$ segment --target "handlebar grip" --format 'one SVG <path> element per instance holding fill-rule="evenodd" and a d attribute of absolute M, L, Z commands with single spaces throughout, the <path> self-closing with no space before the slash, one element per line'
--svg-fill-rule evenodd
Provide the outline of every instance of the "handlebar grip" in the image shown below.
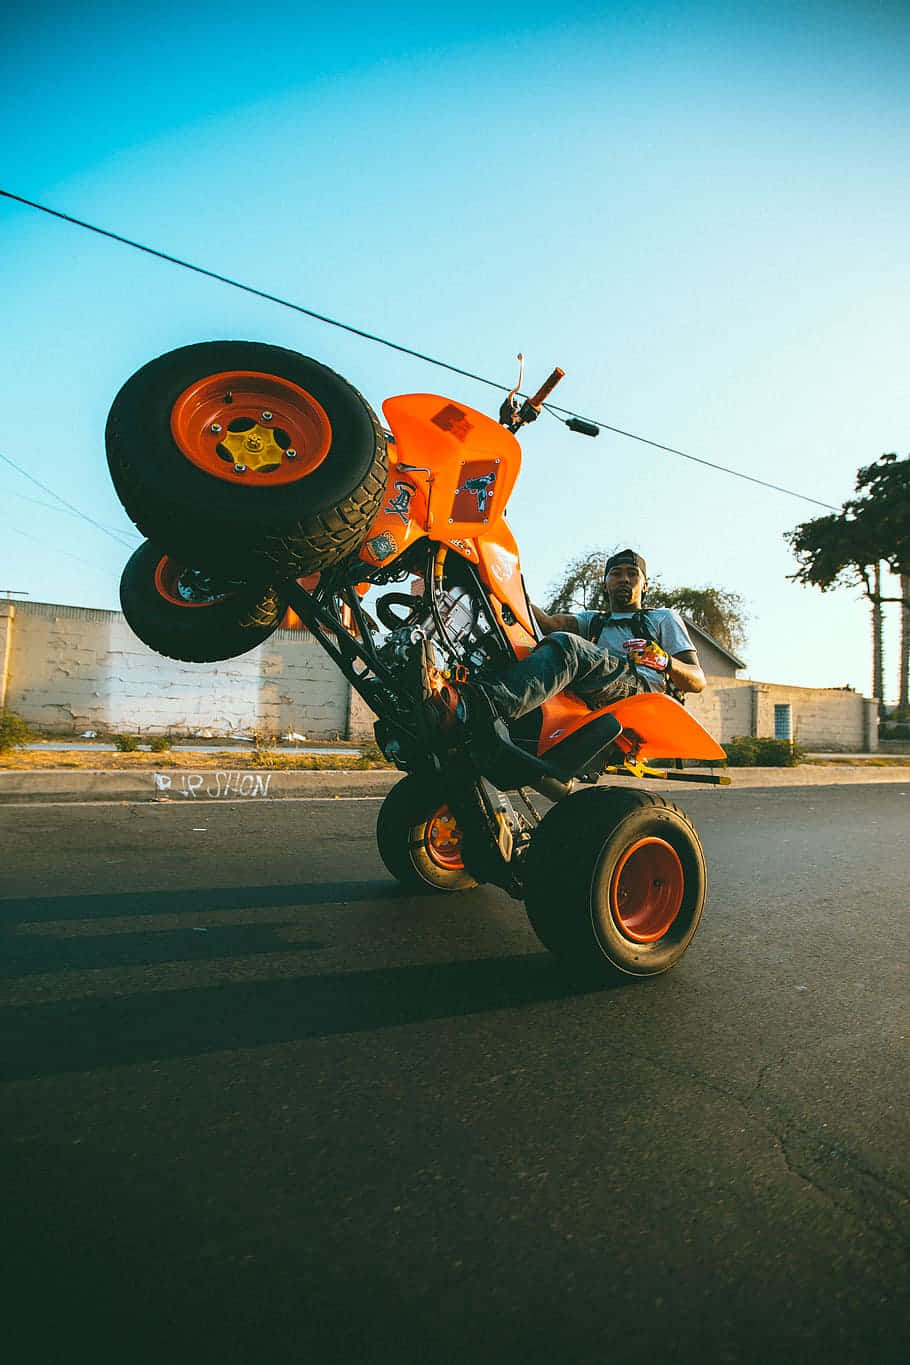
<path fill-rule="evenodd" d="M 538 410 L 555 387 L 565 375 L 565 371 L 558 367 L 556 367 L 538 390 L 528 401 L 529 405 Z"/>

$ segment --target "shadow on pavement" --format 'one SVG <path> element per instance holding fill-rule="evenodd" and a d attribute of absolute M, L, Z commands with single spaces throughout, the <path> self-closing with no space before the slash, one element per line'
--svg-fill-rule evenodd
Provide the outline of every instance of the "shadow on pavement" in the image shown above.
<path fill-rule="evenodd" d="M 121 892 L 98 894 L 0 899 L 0 927 L 18 924 L 181 913 L 203 913 L 222 910 L 335 904 L 383 899 L 394 893 L 395 884 L 388 879 L 383 881 L 358 881 L 323 884 L 302 884 L 208 888 L 188 887 L 149 892 Z"/>
<path fill-rule="evenodd" d="M 592 991 L 598 987 L 570 980 L 547 953 L 460 962 L 437 963 L 214 986 L 11 1007 L 0 1011 L 0 1048 L 6 1060 L 6 1081 L 116 1066 L 386 1028 L 492 1010 L 514 1008 Z"/>

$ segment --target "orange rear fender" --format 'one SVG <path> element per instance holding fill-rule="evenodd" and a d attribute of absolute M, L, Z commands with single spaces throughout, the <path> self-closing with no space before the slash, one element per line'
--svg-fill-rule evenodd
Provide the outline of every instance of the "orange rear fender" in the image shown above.
<path fill-rule="evenodd" d="M 594 712 L 571 693 L 561 693 L 543 705 L 544 720 L 538 752 L 542 757 L 549 748 L 563 741 L 586 724 L 594 715 L 613 714 L 624 729 L 617 743 L 634 759 L 644 762 L 658 758 L 721 761 L 727 756 L 710 734 L 677 702 L 661 693 L 640 693 L 620 700 Z"/>
<path fill-rule="evenodd" d="M 678 702 L 663 694 L 646 692 L 629 696 L 604 709 L 614 715 L 623 727 L 620 745 L 625 748 L 624 741 L 631 744 L 629 752 L 635 759 L 645 762 L 658 758 L 721 761 L 726 757 L 725 752 L 712 736 Z"/>

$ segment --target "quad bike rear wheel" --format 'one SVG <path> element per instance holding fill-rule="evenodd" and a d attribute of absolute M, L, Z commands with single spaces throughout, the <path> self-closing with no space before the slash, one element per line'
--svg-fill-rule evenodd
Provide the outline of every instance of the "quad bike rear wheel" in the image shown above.
<path fill-rule="evenodd" d="M 273 586 L 215 579 L 208 572 L 182 564 L 159 547 L 146 541 L 129 559 L 121 577 L 120 594 L 123 613 L 133 632 L 150 648 L 167 657 L 193 662 L 207 663 L 232 658 L 249 651 L 269 637 L 278 626 L 287 607 Z"/>
<path fill-rule="evenodd" d="M 532 839 L 523 871 L 527 914 L 532 926 L 544 945 L 569 965 L 605 978 L 620 975 L 643 977 L 664 973 L 677 963 L 689 947 L 700 922 L 706 894 L 706 865 L 700 839 L 685 813 L 659 795 L 626 789 L 593 787 L 566 798 L 547 813 Z"/>
<path fill-rule="evenodd" d="M 454 892 L 472 889 L 480 883 L 464 867 L 461 852 L 461 832 L 437 785 L 409 774 L 391 789 L 380 808 L 377 823 L 377 841 L 380 855 L 389 872 L 408 890 L 424 893 L 428 891 Z"/>
<path fill-rule="evenodd" d="M 178 348 L 152 361 L 127 380 L 112 404 L 105 433 L 110 473 L 123 506 L 144 535 L 180 559 L 223 573 L 292 578 L 322 570 L 360 547 L 385 493 L 388 463 L 385 434 L 370 406 L 348 382 L 316 361 L 282 348 L 243 341 L 215 341 Z"/>

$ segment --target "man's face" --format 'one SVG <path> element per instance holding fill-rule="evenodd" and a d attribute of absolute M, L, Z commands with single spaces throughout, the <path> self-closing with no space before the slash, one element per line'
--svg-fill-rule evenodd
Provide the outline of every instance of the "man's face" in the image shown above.
<path fill-rule="evenodd" d="M 621 563 L 610 567 L 605 580 L 606 591 L 609 596 L 611 611 L 640 610 L 642 603 L 642 595 L 645 585 L 645 579 L 637 566 L 627 563 Z"/>

